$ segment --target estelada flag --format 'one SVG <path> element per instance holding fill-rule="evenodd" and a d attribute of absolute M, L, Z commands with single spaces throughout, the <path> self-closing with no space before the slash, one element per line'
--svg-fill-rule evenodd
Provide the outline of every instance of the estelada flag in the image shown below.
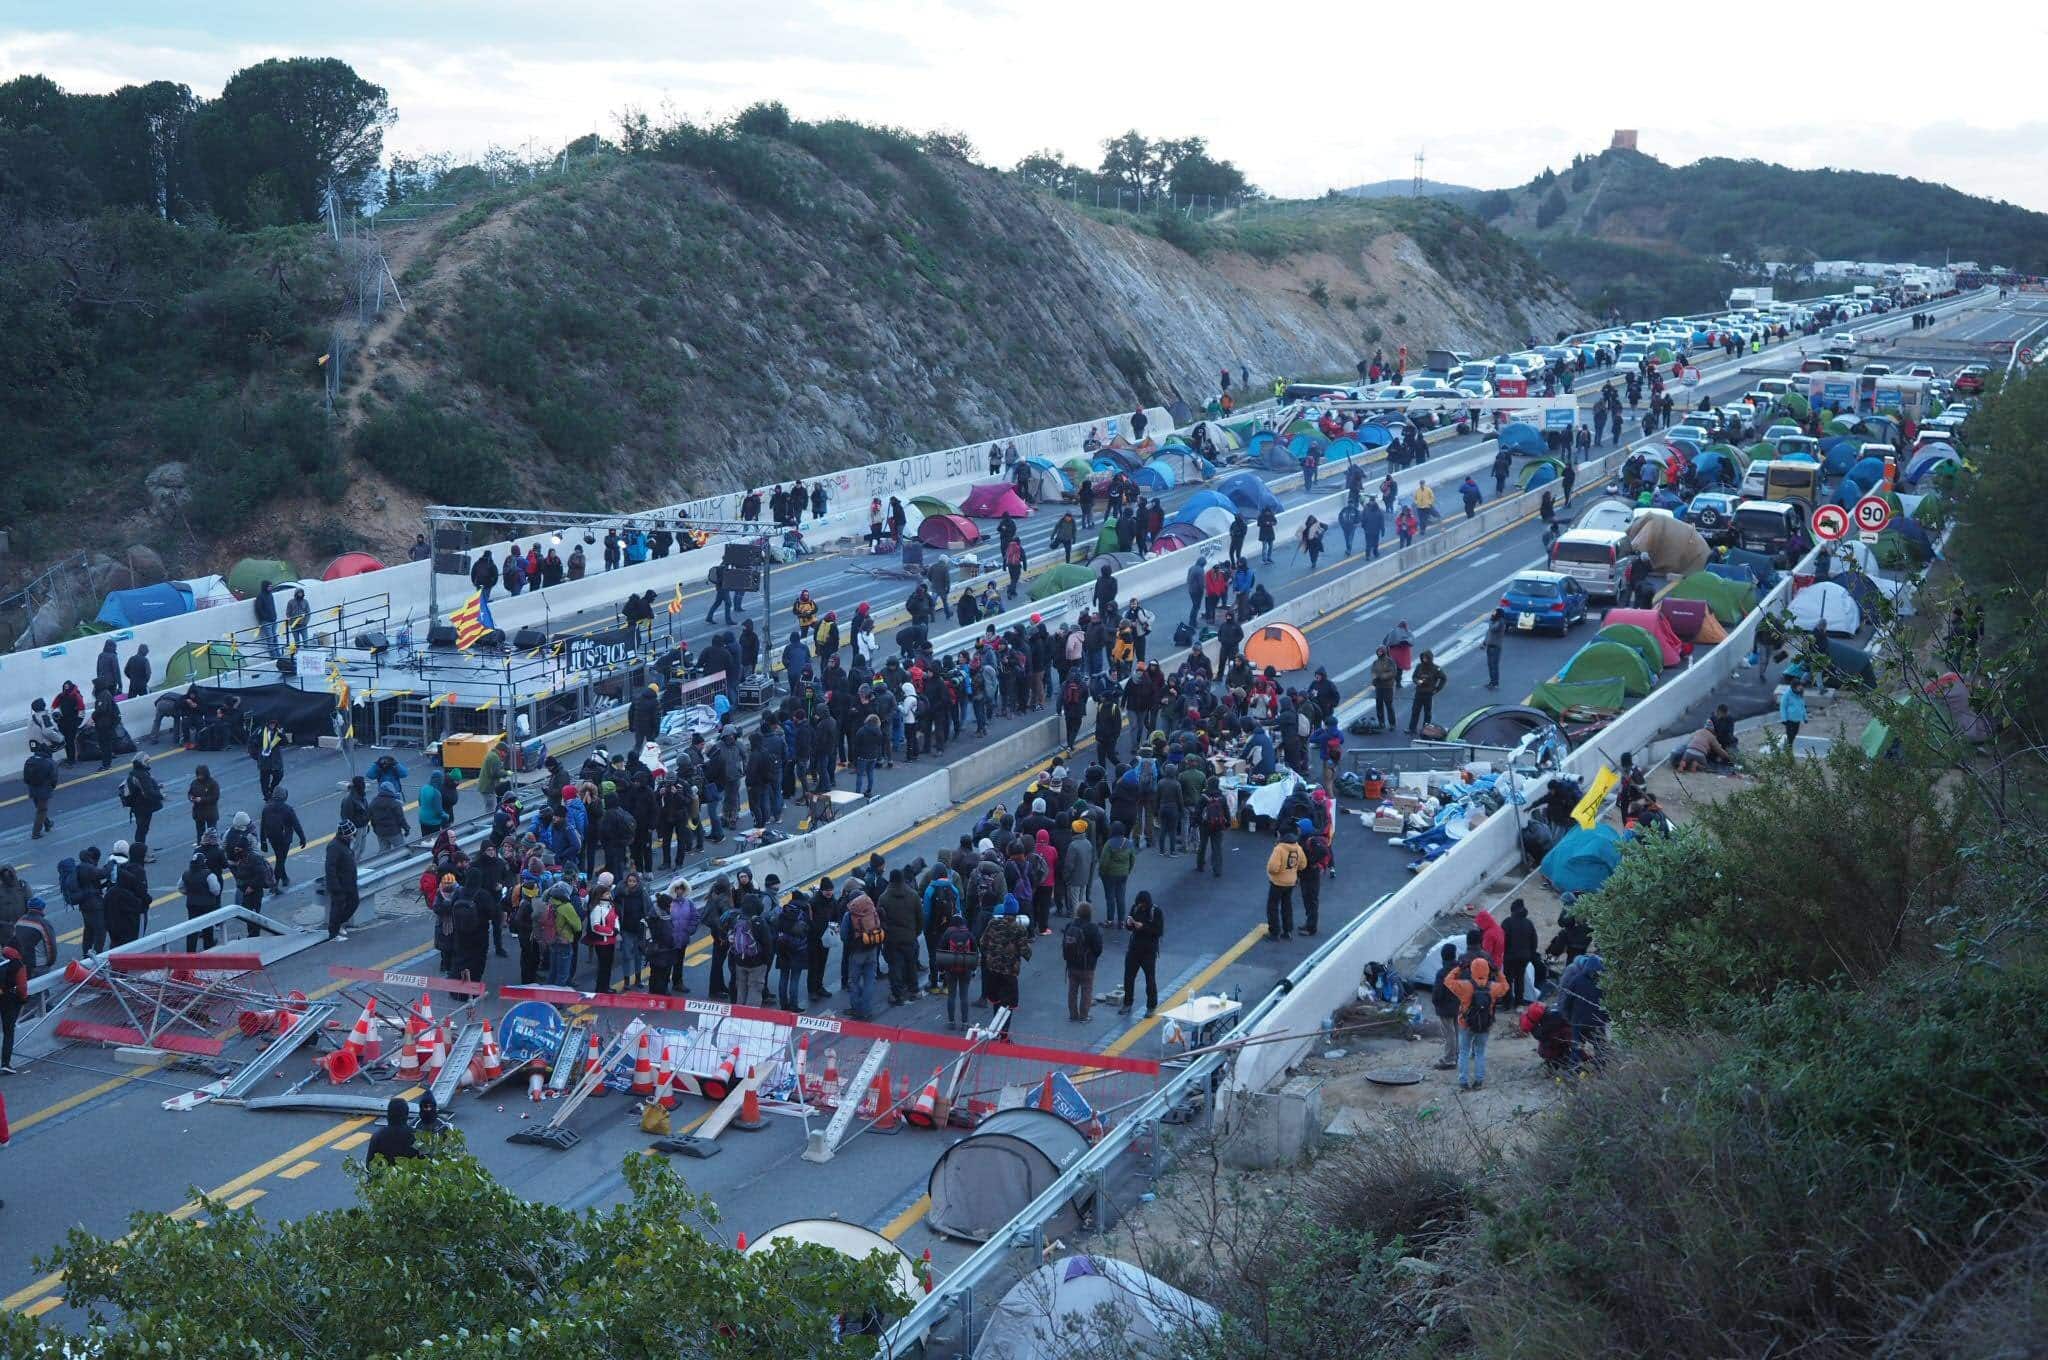
<path fill-rule="evenodd" d="M 450 622 L 456 630 L 456 641 L 459 649 L 469 649 L 488 631 L 495 627 L 488 604 L 479 591 L 450 615 Z"/>

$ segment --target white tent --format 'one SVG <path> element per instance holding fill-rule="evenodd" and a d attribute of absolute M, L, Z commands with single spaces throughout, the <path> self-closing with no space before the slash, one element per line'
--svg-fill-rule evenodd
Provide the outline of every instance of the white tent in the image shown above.
<path fill-rule="evenodd" d="M 1817 626 L 1824 624 L 1829 635 L 1852 637 L 1861 631 L 1861 612 L 1855 598 L 1843 587 L 1830 580 L 1809 585 L 1792 598 L 1789 612 L 1793 623 L 1800 630 L 1810 632 Z"/>
<path fill-rule="evenodd" d="M 189 591 L 193 598 L 195 610 L 236 603 L 238 599 L 221 576 L 210 575 L 177 581 L 177 585 Z"/>
<path fill-rule="evenodd" d="M 764 1249 L 777 1242 L 786 1241 L 821 1245 L 857 1261 L 876 1253 L 881 1253 L 888 1259 L 893 1285 L 906 1304 L 913 1304 L 923 1294 L 914 1263 L 901 1248 L 879 1233 L 860 1225 L 837 1220 L 812 1218 L 793 1220 L 769 1230 L 752 1243 L 752 1250 Z"/>
<path fill-rule="evenodd" d="M 1594 502 L 1581 512 L 1571 525 L 1574 530 L 1607 530 L 1625 532 L 1630 528 L 1636 507 L 1623 500 L 1606 498 Z"/>
<path fill-rule="evenodd" d="M 1214 1331 L 1221 1319 L 1213 1307 L 1127 1263 L 1111 1258 L 1077 1255 L 1043 1265 L 1014 1284 L 998 1302 L 973 1353 L 975 1360 L 1059 1360 L 1078 1355 L 1109 1354 L 1166 1358 L 1186 1353 L 1187 1346 L 1173 1344 L 1182 1333 Z"/>

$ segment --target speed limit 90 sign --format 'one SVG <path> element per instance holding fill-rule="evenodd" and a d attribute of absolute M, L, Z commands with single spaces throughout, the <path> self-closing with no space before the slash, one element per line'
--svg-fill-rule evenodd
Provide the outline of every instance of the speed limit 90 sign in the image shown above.
<path fill-rule="evenodd" d="M 1892 512 L 1889 503 L 1880 496 L 1870 495 L 1862 498 L 1855 504 L 1853 512 L 1857 527 L 1866 534 L 1878 534 L 1887 527 L 1892 517 Z"/>

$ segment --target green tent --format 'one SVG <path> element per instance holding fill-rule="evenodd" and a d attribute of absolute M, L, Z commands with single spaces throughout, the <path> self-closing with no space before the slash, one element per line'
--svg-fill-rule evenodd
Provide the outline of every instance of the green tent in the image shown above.
<path fill-rule="evenodd" d="M 1035 603 L 1076 587 L 1088 585 L 1095 579 L 1095 575 L 1086 567 L 1076 563 L 1062 563 L 1051 568 L 1032 582 L 1029 588 L 1029 596 Z"/>
<path fill-rule="evenodd" d="M 289 562 L 276 559 L 245 558 L 235 562 L 226 575 L 226 581 L 230 589 L 241 599 L 252 599 L 264 580 L 269 580 L 274 585 L 295 580 L 298 574 Z"/>
<path fill-rule="evenodd" d="M 1811 407 L 1806 397 L 1798 393 L 1788 392 L 1781 399 L 1781 403 L 1788 414 L 1801 423 L 1811 414 Z"/>
<path fill-rule="evenodd" d="M 1757 605 L 1757 593 L 1753 581 L 1734 581 L 1703 570 L 1686 577 L 1669 587 L 1657 597 L 1700 601 L 1708 604 L 1724 627 L 1736 624 Z"/>
<path fill-rule="evenodd" d="M 1548 457 L 1538 457 L 1526 462 L 1518 476 L 1518 488 L 1524 491 L 1532 490 L 1537 484 L 1546 485 L 1561 478 L 1565 467 L 1559 459 Z M 1546 476 L 1542 471 L 1545 467 L 1550 470 Z"/>
<path fill-rule="evenodd" d="M 1236 438 L 1241 446 L 1259 429 L 1259 421 L 1254 417 L 1244 417 L 1224 422 L 1223 428 Z"/>
<path fill-rule="evenodd" d="M 1323 433 L 1319 425 L 1312 421 L 1304 420 L 1296 420 L 1288 425 L 1283 434 L 1290 439 L 1296 435 L 1307 435 L 1313 438 L 1323 438 Z"/>
<path fill-rule="evenodd" d="M 958 508 L 938 497 L 929 495 L 921 495 L 910 498 L 908 505 L 917 509 L 925 516 L 942 515 L 957 516 L 961 513 Z"/>
<path fill-rule="evenodd" d="M 1083 482 L 1098 476 L 1091 459 L 1084 457 L 1074 457 L 1060 465 L 1062 471 L 1066 473 L 1074 482 L 1077 490 Z"/>
<path fill-rule="evenodd" d="M 1635 651 L 1619 642 L 1595 640 L 1586 644 L 1566 664 L 1556 679 L 1566 681 L 1619 680 L 1630 697 L 1646 696 L 1654 686 L 1656 674 Z"/>
<path fill-rule="evenodd" d="M 1120 551 L 1120 542 L 1113 522 L 1105 520 L 1098 532 L 1091 555 L 1097 555 Z"/>
<path fill-rule="evenodd" d="M 223 641 L 189 643 L 174 653 L 165 666 L 163 684 L 167 687 L 175 687 L 208 680 L 219 674 L 234 670 L 240 660 L 233 644 Z"/>
<path fill-rule="evenodd" d="M 1537 685 L 1527 700 L 1528 704 L 1561 718 L 1566 710 L 1574 708 L 1618 713 L 1626 704 L 1625 682 L 1618 678 L 1596 680 L 1567 681 L 1554 679 Z"/>
<path fill-rule="evenodd" d="M 1657 639 L 1646 629 L 1637 624 L 1619 623 L 1602 628 L 1596 635 L 1596 639 L 1615 642 L 1631 649 L 1643 659 L 1651 675 L 1658 675 L 1663 668 L 1662 648 Z"/>
<path fill-rule="evenodd" d="M 1911 517 L 1931 531 L 1937 531 L 1947 522 L 1947 500 L 1941 495 L 1929 493 L 1922 496 L 1912 512 Z"/>
<path fill-rule="evenodd" d="M 1774 442 L 1759 440 L 1751 445 L 1747 451 L 1746 458 L 1752 462 L 1758 459 L 1770 460 L 1776 457 L 1776 446 Z"/>
<path fill-rule="evenodd" d="M 1876 718 L 1872 718 L 1867 723 L 1859 739 L 1859 746 L 1867 758 L 1875 760 L 1885 753 L 1892 741 L 1892 732 L 1889 726 Z"/>
<path fill-rule="evenodd" d="M 1830 419 L 1826 424 L 1826 428 L 1830 432 L 1838 434 L 1851 434 L 1856 432 L 1857 420 L 1856 416 L 1845 414 L 1838 414 Z"/>
<path fill-rule="evenodd" d="M 1653 363 L 1662 364 L 1672 362 L 1675 357 L 1675 351 L 1664 345 L 1658 345 L 1651 350 L 1648 356 Z"/>

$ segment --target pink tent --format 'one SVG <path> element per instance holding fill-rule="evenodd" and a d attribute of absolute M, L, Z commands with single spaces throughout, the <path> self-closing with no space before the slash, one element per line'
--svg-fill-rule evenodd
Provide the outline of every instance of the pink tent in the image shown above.
<path fill-rule="evenodd" d="M 1677 636 L 1686 641 L 1695 641 L 1703 625 L 1709 610 L 1706 602 L 1666 598 L 1659 602 L 1659 612 Z"/>
<path fill-rule="evenodd" d="M 1018 496 L 1014 487 L 1008 482 L 993 482 L 975 485 L 963 503 L 962 510 L 964 514 L 978 518 L 998 518 L 1006 513 L 1017 518 L 1028 517 L 1032 512 L 1031 507 Z"/>
<path fill-rule="evenodd" d="M 1657 641 L 1664 665 L 1668 667 L 1679 663 L 1684 651 L 1683 644 L 1668 618 L 1658 610 L 1624 608 L 1608 609 L 1602 620 L 1602 627 L 1621 624 L 1631 624 L 1643 628 Z"/>
<path fill-rule="evenodd" d="M 915 534 L 921 542 L 936 548 L 947 548 L 957 545 L 971 545 L 981 537 L 979 530 L 970 520 L 958 515 L 929 515 L 920 524 Z"/>
<path fill-rule="evenodd" d="M 339 555 L 324 570 L 321 579 L 330 581 L 385 569 L 386 564 L 370 554 L 358 550 Z"/>

